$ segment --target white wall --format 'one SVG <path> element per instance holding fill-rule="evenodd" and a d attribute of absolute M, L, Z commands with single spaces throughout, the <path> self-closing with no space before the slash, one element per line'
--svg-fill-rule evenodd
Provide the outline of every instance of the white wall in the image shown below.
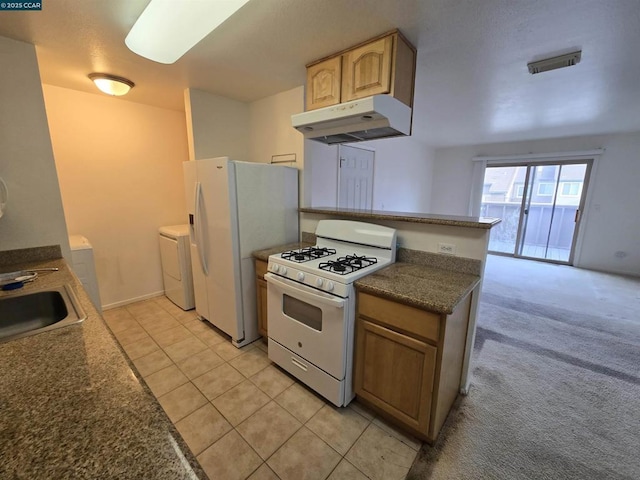
<path fill-rule="evenodd" d="M 184 91 L 185 99 L 185 108 L 190 160 L 227 156 L 236 160 L 249 161 L 250 151 L 249 131 L 250 127 L 250 113 L 248 104 L 195 89 L 188 89 Z"/>
<path fill-rule="evenodd" d="M 222 156 L 227 156 L 239 160 L 271 164 L 272 156 L 290 154 L 295 155 L 299 166 L 303 161 L 303 139 L 301 134 L 291 127 L 291 115 L 300 112 L 303 107 L 303 87 L 299 87 L 250 103 L 245 103 L 194 89 L 185 89 L 185 107 L 190 156 L 190 160 Z"/>
<path fill-rule="evenodd" d="M 301 86 L 257 101 L 250 104 L 250 161 L 267 163 L 271 161 L 272 156 L 292 154 L 296 156 L 295 166 L 301 170 L 300 191 L 301 205 L 335 206 L 337 187 L 337 147 L 324 145 L 318 142 L 304 140 L 303 135 L 291 127 L 291 115 L 304 111 L 304 87 Z M 374 177 L 374 209 L 397 210 L 415 212 L 429 212 L 430 185 L 433 151 L 410 137 L 403 137 L 359 143 L 355 145 L 376 150 Z"/>
<path fill-rule="evenodd" d="M 70 261 L 69 245 L 64 214 L 45 110 L 35 49 L 32 45 L 0 37 L 0 68 L 2 85 L 0 89 L 0 175 L 7 184 L 9 195 L 6 214 L 0 219 L 0 247 L 2 251 L 51 245 L 60 245 L 64 256 Z"/>
<path fill-rule="evenodd" d="M 305 140 L 305 145 L 306 167 L 309 171 L 308 179 L 309 177 L 308 190 L 311 190 L 310 202 L 304 206 L 318 207 L 336 207 L 338 198 L 338 168 L 339 162 L 337 145 L 328 146 L 316 141 L 309 140 Z"/>
<path fill-rule="evenodd" d="M 304 88 L 300 86 L 254 102 L 250 104 L 250 152 L 250 160 L 255 162 L 270 163 L 273 156 L 288 156 L 283 158 L 295 158 L 295 162 L 282 164 L 295 167 L 300 170 L 299 179 L 299 204 L 306 204 L 306 198 L 310 195 L 309 189 L 305 189 L 306 178 L 309 174 L 305 164 L 304 137 L 291 126 L 291 115 L 303 111 L 304 105 Z"/>
<path fill-rule="evenodd" d="M 159 294 L 163 288 L 157 232 L 160 226 L 186 223 L 186 208 L 181 164 L 188 159 L 187 137 L 183 112 L 158 108 L 97 94 L 91 94 L 44 84 L 44 92 L 53 146 L 69 233 L 85 235 L 93 245 L 102 304 L 108 307 Z"/>
<path fill-rule="evenodd" d="M 304 164 L 304 145 L 302 135 L 291 126 L 291 115 L 303 111 L 304 105 L 304 90 L 302 86 L 250 103 L 250 161 L 270 164 L 272 156 L 278 155 L 295 154 L 298 168 L 302 168 Z"/>
<path fill-rule="evenodd" d="M 432 186 L 433 150 L 410 137 L 398 137 L 362 143 L 376 150 L 375 160 L 373 208 L 377 210 L 429 213 L 431 209 L 430 203 Z"/>
<path fill-rule="evenodd" d="M 353 144 L 353 146 L 375 150 L 374 169 L 373 210 L 430 213 L 431 183 L 434 151 L 411 137 L 397 137 Z M 338 146 L 327 146 L 318 142 L 307 140 L 305 144 L 305 156 L 311 172 L 311 207 L 335 207 L 337 202 L 338 162 Z"/>
<path fill-rule="evenodd" d="M 433 187 L 431 203 L 433 213 L 463 215 L 467 213 L 472 177 L 472 157 L 528 154 L 533 153 L 549 153 L 606 148 L 605 152 L 596 162 L 589 187 L 587 202 L 583 217 L 575 265 L 580 267 L 611 272 L 640 275 L 640 171 L 640 132 L 631 133 L 532 141 L 447 148 L 436 150 L 433 171 Z M 618 251 L 626 252 L 626 258 L 619 258 L 614 255 Z"/>

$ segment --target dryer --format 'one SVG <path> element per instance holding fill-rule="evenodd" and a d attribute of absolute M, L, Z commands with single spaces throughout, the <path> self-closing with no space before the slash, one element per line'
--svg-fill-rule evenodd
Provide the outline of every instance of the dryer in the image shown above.
<path fill-rule="evenodd" d="M 189 235 L 189 225 L 173 225 L 159 228 L 159 241 L 165 294 L 171 301 L 184 310 L 194 309 L 195 304 L 191 266 L 191 261 Z"/>

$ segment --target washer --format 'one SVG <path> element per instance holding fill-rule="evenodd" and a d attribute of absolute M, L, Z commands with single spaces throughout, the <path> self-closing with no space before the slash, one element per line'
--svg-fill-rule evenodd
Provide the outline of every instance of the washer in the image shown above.
<path fill-rule="evenodd" d="M 159 227 L 159 241 L 165 294 L 171 301 L 184 310 L 194 309 L 195 304 L 191 266 L 191 261 L 188 225 L 175 225 L 171 226 Z"/>

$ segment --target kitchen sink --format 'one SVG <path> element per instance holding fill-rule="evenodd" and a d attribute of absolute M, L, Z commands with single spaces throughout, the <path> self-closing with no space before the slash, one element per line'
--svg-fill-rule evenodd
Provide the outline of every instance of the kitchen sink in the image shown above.
<path fill-rule="evenodd" d="M 86 315 L 70 286 L 62 284 L 62 286 L 43 289 L 38 291 L 21 294 L 17 294 L 0 297 L 0 343 L 27 336 L 44 332 L 81 322 L 85 319 Z"/>

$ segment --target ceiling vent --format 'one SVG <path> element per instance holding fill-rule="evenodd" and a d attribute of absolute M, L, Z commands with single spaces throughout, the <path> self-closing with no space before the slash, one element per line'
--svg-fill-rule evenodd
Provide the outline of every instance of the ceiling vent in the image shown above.
<path fill-rule="evenodd" d="M 531 74 L 535 74 L 575 65 L 581 61 L 581 50 L 574 52 L 550 58 L 528 63 L 528 69 Z"/>

